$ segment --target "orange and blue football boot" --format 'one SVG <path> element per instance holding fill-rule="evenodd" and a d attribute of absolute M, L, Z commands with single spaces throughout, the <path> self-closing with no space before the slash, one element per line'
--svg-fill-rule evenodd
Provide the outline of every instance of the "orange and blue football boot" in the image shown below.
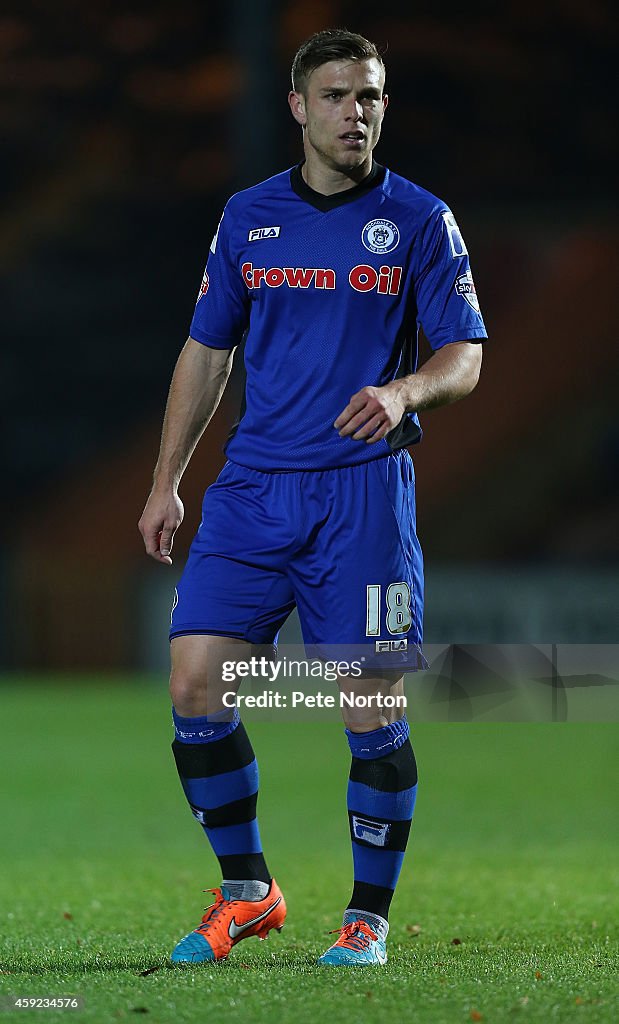
<path fill-rule="evenodd" d="M 215 901 L 206 911 L 199 926 L 180 941 L 171 954 L 171 960 L 176 963 L 195 963 L 225 960 L 234 945 L 244 939 L 254 936 L 264 940 L 273 928 L 281 932 L 286 916 L 286 905 L 280 889 L 273 878 L 268 895 L 261 901 L 232 900 L 225 886 L 203 891 L 215 893 Z"/>
<path fill-rule="evenodd" d="M 341 928 L 329 933 L 330 935 L 339 932 L 339 937 L 333 945 L 318 959 L 318 964 L 334 966 L 353 966 L 384 965 L 387 961 L 386 943 L 364 920 L 351 920 Z"/>

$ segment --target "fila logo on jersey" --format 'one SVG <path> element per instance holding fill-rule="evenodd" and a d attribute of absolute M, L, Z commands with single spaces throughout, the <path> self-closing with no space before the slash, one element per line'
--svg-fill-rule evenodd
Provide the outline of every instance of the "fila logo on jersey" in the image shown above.
<path fill-rule="evenodd" d="M 241 269 L 243 278 L 248 289 L 259 289 L 263 283 L 270 288 L 278 288 L 284 285 L 297 289 L 308 289 L 312 287 L 321 290 L 334 290 L 336 286 L 336 271 L 330 268 L 254 267 L 251 261 L 243 264 Z M 378 271 L 370 265 L 357 265 L 350 271 L 348 279 L 350 285 L 356 292 L 369 292 L 374 290 L 381 295 L 399 295 L 402 273 L 402 267 L 381 266 Z"/>
<path fill-rule="evenodd" d="M 400 242 L 400 233 L 397 225 L 389 220 L 379 218 L 368 222 L 363 229 L 362 234 L 362 241 L 365 248 L 374 253 L 381 254 L 385 254 L 394 250 Z"/>
<path fill-rule="evenodd" d="M 478 313 L 480 313 L 480 307 L 471 271 L 470 270 L 456 279 L 455 289 L 458 295 L 462 296 L 469 305 Z"/>
<path fill-rule="evenodd" d="M 261 240 L 269 238 L 275 238 L 279 237 L 281 228 L 280 226 L 273 226 L 269 227 L 261 227 L 249 230 L 248 239 L 249 242 Z"/>

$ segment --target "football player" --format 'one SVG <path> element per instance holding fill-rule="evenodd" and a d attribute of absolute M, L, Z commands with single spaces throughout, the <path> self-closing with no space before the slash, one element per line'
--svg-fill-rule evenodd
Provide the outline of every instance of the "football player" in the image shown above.
<path fill-rule="evenodd" d="M 359 34 L 329 29 L 307 39 L 294 58 L 289 106 L 302 133 L 304 156 L 300 164 L 230 198 L 213 239 L 188 338 L 173 374 L 152 490 L 139 524 L 149 556 L 169 566 L 174 536 L 184 514 L 177 487 L 193 451 L 217 407 L 230 372 L 234 349 L 245 335 L 246 383 L 242 414 L 227 443 L 225 468 L 205 494 L 202 519 L 176 593 L 171 629 L 174 754 L 183 790 L 219 861 L 223 879 L 199 926 L 180 941 L 171 955 L 174 962 L 220 961 L 242 939 L 283 927 L 285 900 L 264 859 L 256 815 L 259 769 L 240 715 L 222 708 L 222 660 L 246 657 L 253 645 L 273 645 L 289 613 L 297 607 L 306 649 L 324 658 L 336 651 L 365 652 L 363 679 L 342 678 L 342 692 L 393 697 L 403 693 L 402 673 L 422 667 L 423 569 L 416 531 L 413 462 L 407 449 L 421 438 L 418 412 L 466 397 L 478 381 L 485 332 L 464 242 L 453 214 L 443 201 L 373 159 L 387 105 L 384 62 L 375 46 Z M 359 966 L 385 963 L 389 908 L 407 846 L 417 787 L 417 769 L 403 708 L 351 707 L 344 703 L 343 715 L 352 757 L 348 787 L 348 808 L 354 870 L 352 894 L 335 942 L 318 960 L 323 965 Z M 422 326 L 434 353 L 417 369 L 417 334 Z"/>

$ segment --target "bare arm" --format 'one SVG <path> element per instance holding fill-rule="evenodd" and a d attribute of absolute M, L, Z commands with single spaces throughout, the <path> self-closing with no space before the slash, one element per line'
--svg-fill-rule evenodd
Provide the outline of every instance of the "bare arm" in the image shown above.
<path fill-rule="evenodd" d="M 399 423 L 406 412 L 420 411 L 454 402 L 470 393 L 476 385 L 479 378 L 482 358 L 482 344 L 464 341 L 446 345 L 433 354 L 416 373 L 393 381 L 381 387 L 365 387 L 352 396 L 349 403 L 336 419 L 334 425 L 341 437 L 346 437 L 372 444 L 382 439 Z"/>
<path fill-rule="evenodd" d="M 146 551 L 157 561 L 172 565 L 170 554 L 174 535 L 182 521 L 184 510 L 177 492 L 181 477 L 202 434 L 217 409 L 231 370 L 234 351 L 209 348 L 189 337 L 179 356 L 171 382 L 165 413 L 159 455 L 154 473 L 153 487 L 138 525 L 144 540 Z"/>

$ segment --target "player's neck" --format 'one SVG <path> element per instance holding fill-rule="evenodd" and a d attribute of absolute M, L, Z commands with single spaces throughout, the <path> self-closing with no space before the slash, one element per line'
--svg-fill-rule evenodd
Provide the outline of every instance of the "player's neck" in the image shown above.
<path fill-rule="evenodd" d="M 313 190 L 324 195 L 332 195 L 354 187 L 364 180 L 370 173 L 372 169 L 372 154 L 359 166 L 346 172 L 342 172 L 327 166 L 321 161 L 317 159 L 310 153 L 306 153 L 306 158 L 301 168 L 301 174 L 306 184 Z"/>

